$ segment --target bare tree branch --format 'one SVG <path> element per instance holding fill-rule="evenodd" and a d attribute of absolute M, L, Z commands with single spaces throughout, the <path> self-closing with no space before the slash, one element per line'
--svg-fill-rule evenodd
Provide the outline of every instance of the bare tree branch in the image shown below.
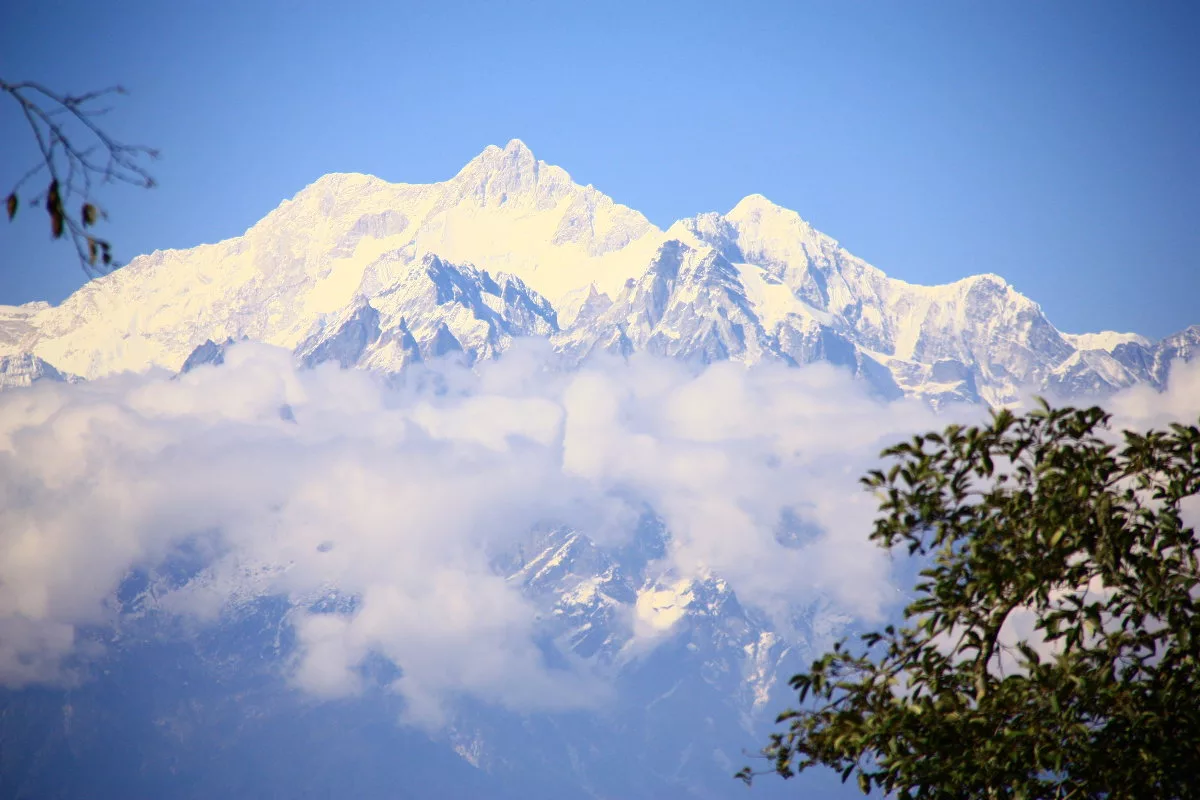
<path fill-rule="evenodd" d="M 110 242 L 95 235 L 93 226 L 108 215 L 93 202 L 94 184 L 121 183 L 148 188 L 155 186 L 155 180 L 142 163 L 159 157 L 155 149 L 139 145 L 131 145 L 115 140 L 94 121 L 111 107 L 95 107 L 94 102 L 110 96 L 125 94 L 124 88 L 117 86 L 76 95 L 59 94 L 38 83 L 29 81 L 10 83 L 0 79 L 0 91 L 15 99 L 31 129 L 41 158 L 17 180 L 6 200 L 7 217 L 12 221 L 20 204 L 19 192 L 31 180 L 44 172 L 48 180 L 46 189 L 29 199 L 28 205 L 43 204 L 50 218 L 52 235 L 57 239 L 69 234 L 83 269 L 90 276 L 104 274 L 119 266 L 112 258 Z M 76 215 L 67 211 L 77 205 L 79 210 Z"/>

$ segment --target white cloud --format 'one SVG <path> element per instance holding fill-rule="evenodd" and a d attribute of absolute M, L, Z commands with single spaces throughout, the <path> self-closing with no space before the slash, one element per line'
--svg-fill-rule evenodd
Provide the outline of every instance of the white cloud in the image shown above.
<path fill-rule="evenodd" d="M 546 346 L 531 342 L 474 371 L 443 364 L 388 390 L 364 373 L 326 368 L 297 372 L 288 352 L 260 345 L 237 345 L 220 368 L 204 367 L 182 376 L 125 376 L 76 385 L 44 384 L 0 394 L 0 680 L 9 685 L 70 678 L 62 666 L 78 653 L 77 628 L 111 619 L 113 594 L 131 569 L 153 567 L 198 533 L 213 542 L 209 578 L 163 599 L 162 608 L 205 620 L 248 593 L 287 593 L 300 602 L 335 588 L 359 599 L 353 612 L 294 615 L 300 655 L 292 677 L 298 686 L 325 698 L 357 691 L 362 659 L 377 652 L 403 669 L 394 689 L 406 698 L 411 720 L 436 726 L 449 700 L 465 693 L 518 709 L 561 708 L 602 702 L 606 687 L 584 667 L 548 667 L 538 646 L 536 608 L 489 566 L 488 554 L 519 541 L 537 522 L 566 521 L 609 545 L 631 534 L 637 515 L 625 498 L 643 499 L 661 514 L 674 538 L 664 569 L 679 579 L 711 572 L 721 575 L 744 601 L 781 616 L 790 604 L 827 596 L 852 614 L 875 619 L 893 597 L 887 556 L 867 540 L 876 505 L 857 482 L 886 443 L 947 422 L 916 402 L 879 403 L 843 372 L 821 364 L 798 369 L 717 364 L 695 376 L 679 363 L 647 357 L 592 363 L 579 372 L 557 372 Z M 1137 421 L 1196 412 L 1200 367 L 1180 368 L 1165 396 L 1134 390 L 1113 399 L 1113 408 Z M 801 518 L 811 534 L 786 547 L 776 535 L 785 508 Z M 958 417 L 979 419 L 979 409 L 957 409 Z"/>

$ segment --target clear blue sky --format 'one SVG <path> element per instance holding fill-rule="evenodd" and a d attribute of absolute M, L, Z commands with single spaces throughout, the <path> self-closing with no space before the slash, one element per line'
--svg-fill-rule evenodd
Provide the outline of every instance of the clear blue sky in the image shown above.
<path fill-rule="evenodd" d="M 1195 3 L 1075 2 L 608 2 L 236 2 L 232 0 L 114 3 L 8 0 L 0 14 L 0 75 L 78 91 L 120 82 L 133 92 L 106 120 L 122 136 L 162 149 L 154 192 L 109 189 L 102 196 L 113 216 L 106 228 L 123 260 L 158 248 L 185 247 L 238 235 L 279 203 L 327 171 L 360 171 L 408 183 L 446 179 L 486 145 L 521 137 L 537 155 L 666 226 L 676 218 L 729 207 L 755 191 L 791 208 L 891 275 L 914 282 L 943 282 L 979 272 L 996 272 L 1039 302 L 1059 327 L 1070 332 L 1110 328 L 1160 336 L 1200 321 L 1200 14 Z M 49 242 L 45 215 L 26 214 L 0 229 L 0 303 L 62 299 L 83 277 L 68 245 Z M 36 155 L 14 107 L 0 105 L 0 182 L 10 183 Z"/>

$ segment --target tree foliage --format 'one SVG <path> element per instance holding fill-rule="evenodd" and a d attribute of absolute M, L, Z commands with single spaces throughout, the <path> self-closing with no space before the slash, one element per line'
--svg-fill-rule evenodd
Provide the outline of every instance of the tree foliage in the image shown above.
<path fill-rule="evenodd" d="M 928 433 L 884 452 L 895 463 L 863 479 L 881 500 L 872 540 L 889 549 L 903 546 L 926 563 L 902 626 L 865 634 L 859 644 L 840 643 L 791 680 L 801 704 L 778 717 L 784 728 L 763 751 L 784 778 L 821 764 L 856 780 L 865 793 L 875 786 L 898 798 L 1187 798 L 1200 796 L 1200 542 L 1180 514 L 1200 512 L 1200 428 L 1173 424 L 1169 430 L 1108 435 L 1108 416 L 1100 409 L 1052 409 L 1044 405 L 1024 415 L 995 411 L 989 425 Z M 747 768 L 738 775 L 749 783 L 754 774 Z"/>
<path fill-rule="evenodd" d="M 94 226 L 108 215 L 95 203 L 94 190 L 97 184 L 118 182 L 150 188 L 154 186 L 154 179 L 143 165 L 144 159 L 157 158 L 157 152 L 144 146 L 126 144 L 116 140 L 99 125 L 97 119 L 110 109 L 98 104 L 106 98 L 126 93 L 120 86 L 76 95 L 59 94 L 38 83 L 29 81 L 10 83 L 0 79 L 0 92 L 16 101 L 37 145 L 38 158 L 25 174 L 19 178 L 5 199 L 5 212 L 11 222 L 22 206 L 43 206 L 49 218 L 51 235 L 56 239 L 70 238 L 85 273 L 95 276 L 120 265 L 113 260 L 111 242 L 97 235 Z M 46 187 L 29 196 L 24 187 L 36 179 L 44 180 L 33 185 Z"/>

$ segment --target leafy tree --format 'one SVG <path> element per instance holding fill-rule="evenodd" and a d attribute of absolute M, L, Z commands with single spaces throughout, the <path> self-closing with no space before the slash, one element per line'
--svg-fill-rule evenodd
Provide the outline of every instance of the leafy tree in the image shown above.
<path fill-rule="evenodd" d="M 27 183 L 36 178 L 44 180 L 45 189 L 24 198 L 25 205 L 44 207 L 49 217 L 52 236 L 57 239 L 67 236 L 73 244 L 84 271 L 94 277 L 120 265 L 113 260 L 110 242 L 96 235 L 94 226 L 108 215 L 95 203 L 93 192 L 96 184 L 118 182 L 150 188 L 155 185 L 153 178 L 143 165 L 144 159 L 157 157 L 157 152 L 144 146 L 126 144 L 116 140 L 99 125 L 97 119 L 110 109 L 97 104 L 106 98 L 126 93 L 122 87 L 114 87 L 73 96 L 57 93 L 36 82 L 27 81 L 12 83 L 0 79 L 0 93 L 16 101 L 37 145 L 38 157 L 32 167 L 18 179 L 5 200 L 5 211 L 12 222 L 23 202 L 22 193 Z"/>
<path fill-rule="evenodd" d="M 841 772 L 843 782 L 854 775 L 864 792 L 877 787 L 898 798 L 1183 798 L 1200 797 L 1200 542 L 1181 517 L 1200 492 L 1200 427 L 1172 425 L 1168 431 L 1106 433 L 1109 417 L 1100 409 L 1051 409 L 1044 404 L 1027 415 L 996 411 L 988 425 L 926 434 L 884 452 L 896 463 L 863 479 L 882 504 L 872 539 L 885 548 L 906 547 L 926 561 L 904 625 L 862 635 L 860 644 L 840 643 L 791 680 L 801 706 L 778 717 L 786 731 L 774 734 L 764 752 L 784 778 L 821 764 Z M 749 783 L 754 775 L 748 767 L 738 775 Z"/>

